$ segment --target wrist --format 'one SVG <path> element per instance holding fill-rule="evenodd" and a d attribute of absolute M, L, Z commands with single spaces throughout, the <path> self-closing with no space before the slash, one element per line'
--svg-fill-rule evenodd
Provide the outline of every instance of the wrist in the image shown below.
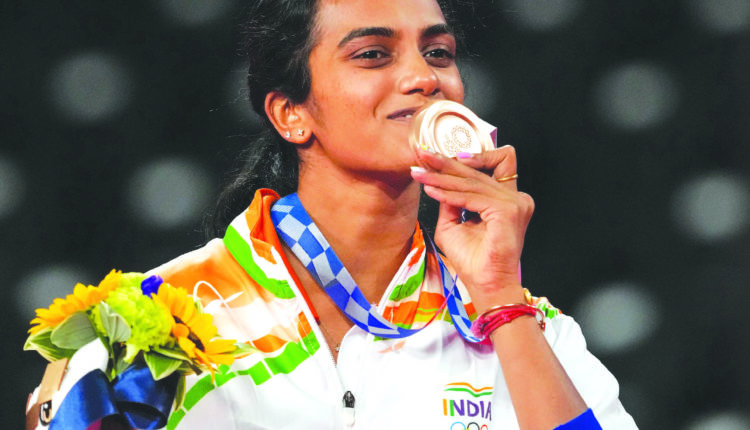
<path fill-rule="evenodd" d="M 478 316 L 476 320 L 472 323 L 471 330 L 475 336 L 488 342 L 491 336 L 496 331 L 502 326 L 515 321 L 516 319 L 530 316 L 535 318 L 538 325 L 542 331 L 545 329 L 545 316 L 543 312 L 536 307 L 525 303 L 520 304 L 510 304 L 491 307 Z"/>
<path fill-rule="evenodd" d="M 471 287 L 467 286 L 472 302 L 477 313 L 480 314 L 495 306 L 510 304 L 531 304 L 527 297 L 527 291 L 517 280 L 515 282 L 498 287 L 497 285 L 484 287 Z"/>
<path fill-rule="evenodd" d="M 504 338 L 506 342 L 517 342 L 521 339 L 526 342 L 535 334 L 539 334 L 543 336 L 545 330 L 541 328 L 538 318 L 533 315 L 522 315 L 511 322 L 498 327 L 490 333 L 487 337 L 492 344 L 499 345 Z M 548 322 L 545 317 L 544 323 Z"/>

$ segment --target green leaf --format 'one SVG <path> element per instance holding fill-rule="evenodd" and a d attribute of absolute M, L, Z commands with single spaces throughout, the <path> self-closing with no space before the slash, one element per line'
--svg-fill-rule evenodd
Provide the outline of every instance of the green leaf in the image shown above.
<path fill-rule="evenodd" d="M 110 342 L 113 343 L 127 341 L 131 335 L 131 330 L 124 318 L 104 302 L 98 304 L 100 317 L 102 325 Z"/>
<path fill-rule="evenodd" d="M 152 348 L 152 350 L 158 353 L 171 358 L 181 360 L 190 360 L 189 356 L 178 346 L 176 344 L 174 347 L 158 346 Z"/>
<path fill-rule="evenodd" d="M 97 338 L 96 333 L 90 321 L 84 312 L 76 312 L 67 317 L 61 324 L 52 331 L 50 340 L 56 346 L 60 348 L 77 350 Z"/>
<path fill-rule="evenodd" d="M 126 343 L 125 355 L 124 360 L 130 363 L 132 363 L 136 356 L 141 352 L 140 348 L 130 343 Z"/>
<path fill-rule="evenodd" d="M 178 380 L 175 396 L 174 406 L 174 410 L 179 410 L 182 406 L 185 397 L 186 379 L 184 375 L 181 375 Z"/>
<path fill-rule="evenodd" d="M 175 359 L 153 352 L 146 352 L 144 355 L 144 359 L 154 379 L 155 380 L 159 380 L 168 376 L 178 369 L 183 362 L 182 360 Z"/>
<path fill-rule="evenodd" d="M 125 358 L 124 351 L 116 358 L 113 370 L 109 380 L 113 380 L 116 375 L 120 375 L 126 371 L 128 367 L 130 367 L 132 363 L 125 360 L 124 356 Z"/>
<path fill-rule="evenodd" d="M 178 369 L 178 371 L 182 374 L 186 375 L 191 374 L 200 374 L 200 372 L 196 372 L 193 366 L 192 368 L 188 361 L 183 361 L 181 365 Z"/>
<path fill-rule="evenodd" d="M 24 345 L 24 350 L 35 350 L 46 359 L 49 361 L 56 361 L 63 358 L 71 358 L 75 351 L 74 349 L 61 348 L 53 344 L 51 340 L 52 329 L 48 327 L 30 336 L 26 341 Z"/>

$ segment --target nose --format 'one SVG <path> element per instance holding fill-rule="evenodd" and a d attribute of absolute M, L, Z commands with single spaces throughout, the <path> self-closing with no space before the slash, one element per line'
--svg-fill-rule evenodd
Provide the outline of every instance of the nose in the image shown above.
<path fill-rule="evenodd" d="M 409 55 L 409 60 L 404 63 L 404 71 L 398 82 L 399 91 L 403 94 L 422 94 L 428 96 L 436 95 L 440 90 L 440 80 L 434 69 L 428 64 L 423 56 L 418 51 L 414 54 Z"/>

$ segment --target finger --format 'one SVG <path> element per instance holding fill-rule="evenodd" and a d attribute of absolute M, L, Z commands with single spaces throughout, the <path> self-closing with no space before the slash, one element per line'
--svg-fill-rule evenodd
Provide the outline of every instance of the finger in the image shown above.
<path fill-rule="evenodd" d="M 411 173 L 413 179 L 422 184 L 445 190 L 491 195 L 497 198 L 501 198 L 501 194 L 514 191 L 509 190 L 505 187 L 499 187 L 497 183 L 489 175 L 480 174 L 479 177 L 472 177 L 456 176 L 430 170 L 430 171 L 420 168 L 413 168 Z"/>
<path fill-rule="evenodd" d="M 439 206 L 438 219 L 438 224 L 446 224 L 453 225 L 462 223 L 462 217 L 464 210 L 463 208 L 445 203 L 441 203 Z"/>
<path fill-rule="evenodd" d="M 525 193 L 518 193 L 515 198 L 507 197 L 503 203 L 498 206 L 498 200 L 489 198 L 485 195 L 480 194 L 456 192 L 429 186 L 424 186 L 425 193 L 441 203 L 441 207 L 446 206 L 452 208 L 463 208 L 480 214 L 481 219 L 485 222 L 497 221 L 506 226 L 526 226 L 533 214 L 535 207 L 533 199 Z M 460 216 L 460 209 L 451 209 L 450 213 L 446 213 L 450 219 L 457 223 Z"/>
<path fill-rule="evenodd" d="M 450 205 L 458 210 L 456 217 L 460 217 L 460 210 L 465 209 L 474 212 L 481 213 L 493 207 L 501 208 L 509 204 L 512 206 L 522 204 L 521 200 L 515 198 L 511 195 L 504 196 L 500 195 L 489 196 L 485 193 L 480 192 L 458 191 L 445 189 L 430 185 L 425 185 L 424 190 L 427 195 L 441 203 L 441 205 Z"/>
<path fill-rule="evenodd" d="M 463 164 L 478 170 L 489 171 L 495 179 L 503 178 L 512 176 L 517 173 L 517 160 L 515 147 L 507 145 L 500 148 L 476 154 L 463 153 L 459 154 L 458 161 Z"/>
<path fill-rule="evenodd" d="M 417 154 L 420 163 L 429 170 L 443 174 L 469 178 L 481 179 L 486 177 L 486 175 L 471 167 L 437 153 L 420 150 Z"/>

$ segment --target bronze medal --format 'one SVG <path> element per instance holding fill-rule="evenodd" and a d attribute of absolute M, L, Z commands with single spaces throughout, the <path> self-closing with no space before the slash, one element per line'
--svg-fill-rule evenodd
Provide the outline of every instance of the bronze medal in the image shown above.
<path fill-rule="evenodd" d="M 480 153 L 495 147 L 490 131 L 493 127 L 480 119 L 469 109 L 458 103 L 445 100 L 440 100 L 426 105 L 415 114 L 410 128 L 409 139 L 411 145 L 415 150 L 420 149 L 440 153 L 451 158 L 455 157 L 458 152 Z"/>

